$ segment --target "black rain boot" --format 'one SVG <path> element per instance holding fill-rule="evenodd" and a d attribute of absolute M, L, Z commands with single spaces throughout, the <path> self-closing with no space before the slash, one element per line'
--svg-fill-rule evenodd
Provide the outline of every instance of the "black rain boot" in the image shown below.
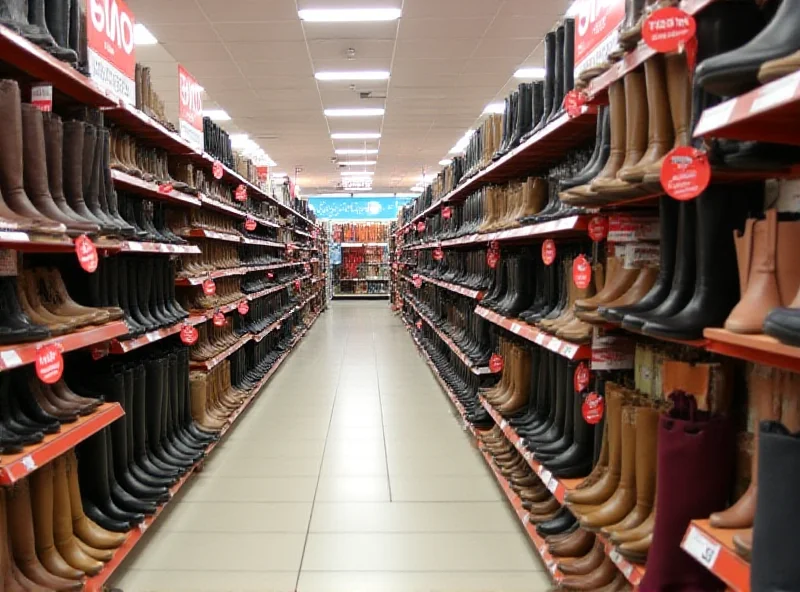
<path fill-rule="evenodd" d="M 71 3 L 78 0 L 44 0 L 45 10 L 46 26 L 54 40 L 55 46 L 49 50 L 52 55 L 60 60 L 74 65 L 77 64 L 78 58 L 77 53 L 69 47 L 69 35 L 70 13 Z M 37 0 L 38 3 L 43 0 Z"/>
<path fill-rule="evenodd" d="M 546 34 L 544 42 L 545 64 L 545 76 L 543 90 L 544 104 L 542 117 L 533 131 L 534 134 L 543 129 L 549 120 L 551 114 L 554 110 L 555 75 L 555 69 L 556 33 L 551 31 Z"/>
<path fill-rule="evenodd" d="M 553 90 L 553 102 L 551 111 L 547 121 L 548 124 L 555 120 L 563 113 L 564 87 L 564 50 L 565 38 L 564 25 L 557 27 L 556 34 L 554 61 L 554 70 L 555 72 Z"/>

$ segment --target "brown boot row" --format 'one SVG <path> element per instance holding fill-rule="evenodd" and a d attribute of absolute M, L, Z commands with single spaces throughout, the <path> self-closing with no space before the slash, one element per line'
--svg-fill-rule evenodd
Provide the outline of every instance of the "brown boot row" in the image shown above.
<path fill-rule="evenodd" d="M 180 190 L 187 189 L 186 184 L 180 183 L 171 177 L 168 162 L 168 151 L 149 147 L 137 142 L 135 138 L 116 129 L 111 129 L 111 168 L 144 180 L 148 182 L 154 182 L 160 185 L 170 184 L 175 189 Z"/>
<path fill-rule="evenodd" d="M 192 239 L 193 243 L 201 247 L 201 254 L 188 255 L 182 256 L 182 269 L 179 273 L 179 277 L 190 277 L 199 276 L 219 270 L 237 268 L 242 266 L 237 246 L 214 240 Z"/>
<path fill-rule="evenodd" d="M 77 460 L 74 452 L 70 451 L 38 469 L 27 478 L 6 489 L 0 489 L 0 563 L 4 570 L 3 578 L 6 590 L 82 590 L 84 577 L 96 575 L 103 569 L 104 564 L 113 558 L 114 551 L 124 543 L 126 535 L 107 531 L 88 518 L 83 511 L 77 471 Z"/>
<path fill-rule="evenodd" d="M 224 351 L 239 339 L 233 330 L 233 324 L 228 322 L 222 327 L 216 327 L 211 320 L 198 326 L 199 335 L 198 340 L 191 348 L 191 360 L 201 362 L 212 358 Z"/>
<path fill-rule="evenodd" d="M 527 405 L 531 379 L 531 354 L 528 348 L 514 343 L 508 340 L 501 340 L 499 348 L 504 365 L 500 381 L 493 387 L 483 389 L 479 391 L 489 403 L 503 415 L 513 414 Z"/>
<path fill-rule="evenodd" d="M 595 291 L 595 284 L 591 283 L 585 288 L 578 288 L 573 279 L 573 273 L 574 259 L 566 259 L 562 264 L 564 268 L 562 276 L 565 280 L 566 285 L 561 288 L 567 291 L 567 305 L 559 316 L 554 319 L 545 318 L 536 322 L 536 326 L 544 331 L 569 342 L 579 344 L 588 343 L 592 337 L 592 327 L 578 311 L 577 302 L 591 298 Z"/>
<path fill-rule="evenodd" d="M 136 100 L 136 107 L 172 131 L 177 133 L 177 131 L 167 117 L 166 112 L 165 103 L 160 98 L 158 94 L 153 90 L 151 82 L 151 69 L 137 62 L 135 70 Z"/>
<path fill-rule="evenodd" d="M 202 427 L 213 432 L 217 432 L 223 428 L 231 414 L 238 409 L 249 394 L 236 388 L 231 385 L 231 372 L 230 361 L 226 360 L 208 372 L 190 372 L 191 394 L 191 410 L 193 419 Z"/>
<path fill-rule="evenodd" d="M 580 297 L 575 301 L 576 317 L 588 323 L 605 324 L 606 320 L 597 309 L 613 309 L 629 306 L 638 302 L 651 290 L 659 276 L 659 267 L 657 262 L 650 263 L 640 267 L 630 268 L 625 267 L 623 257 L 607 257 L 605 269 L 599 264 L 594 264 L 592 276 L 597 293 L 590 297 Z"/>
<path fill-rule="evenodd" d="M 519 227 L 522 219 L 539 213 L 546 206 L 548 199 L 548 184 L 546 179 L 538 177 L 530 177 L 523 183 L 512 182 L 506 185 L 487 187 L 484 192 L 484 220 L 478 228 L 478 232 L 483 233 L 494 232 L 511 228 Z"/>
<path fill-rule="evenodd" d="M 229 278 L 220 278 L 215 280 L 216 290 L 215 295 L 207 295 L 203 292 L 202 287 L 197 286 L 182 288 L 179 297 L 179 301 L 184 309 L 196 312 L 203 312 L 242 300 L 245 297 L 241 290 L 241 280 L 238 276 Z"/>

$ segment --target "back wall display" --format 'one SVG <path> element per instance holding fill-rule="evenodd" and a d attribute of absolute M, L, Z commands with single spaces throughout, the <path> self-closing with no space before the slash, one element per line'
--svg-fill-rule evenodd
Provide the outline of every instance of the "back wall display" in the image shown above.
<path fill-rule="evenodd" d="M 392 220 L 396 219 L 399 209 L 410 201 L 409 197 L 400 198 L 391 196 L 391 197 L 348 198 L 334 197 L 310 197 L 308 201 L 311 208 L 315 213 L 318 219 L 337 220 Z"/>

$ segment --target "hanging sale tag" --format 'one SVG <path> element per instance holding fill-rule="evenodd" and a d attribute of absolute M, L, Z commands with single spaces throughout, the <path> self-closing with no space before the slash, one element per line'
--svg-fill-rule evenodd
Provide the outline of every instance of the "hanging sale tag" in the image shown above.
<path fill-rule="evenodd" d="M 197 341 L 199 337 L 199 333 L 196 327 L 188 324 L 184 324 L 180 331 L 180 338 L 182 342 L 186 345 L 193 345 Z"/>
<path fill-rule="evenodd" d="M 448 206 L 446 206 L 442 208 L 442 217 L 445 219 L 450 219 L 452 216 L 452 208 Z"/>
<path fill-rule="evenodd" d="M 222 163 L 216 159 L 212 166 L 212 174 L 214 178 L 218 180 L 222 179 L 224 171 Z"/>
<path fill-rule="evenodd" d="M 421 287 L 423 282 L 422 278 L 417 274 L 412 275 L 412 282 L 416 289 L 422 288 Z"/>
<path fill-rule="evenodd" d="M 585 363 L 581 362 L 575 370 L 574 377 L 574 387 L 576 391 L 580 393 L 588 387 L 590 380 L 590 373 L 589 369 Z"/>
<path fill-rule="evenodd" d="M 542 247 L 542 259 L 544 263 L 548 266 L 552 264 L 555 260 L 556 256 L 556 245 L 552 239 L 548 239 L 543 242 Z"/>
<path fill-rule="evenodd" d="M 590 221 L 588 227 L 588 233 L 593 242 L 599 242 L 603 240 L 608 236 L 609 230 L 609 222 L 608 218 L 601 216 L 595 216 Z"/>
<path fill-rule="evenodd" d="M 247 188 L 243 183 L 237 186 L 235 193 L 235 197 L 236 201 L 243 202 L 247 200 Z"/>
<path fill-rule="evenodd" d="M 696 198 L 708 187 L 711 177 L 711 168 L 706 153 L 690 146 L 682 146 L 674 149 L 667 154 L 662 165 L 660 180 L 664 191 L 673 198 L 680 201 L 686 201 Z"/>
<path fill-rule="evenodd" d="M 54 384 L 60 380 L 64 369 L 64 362 L 60 345 L 53 343 L 37 348 L 36 353 L 35 366 L 35 370 L 40 380 L 47 384 Z"/>
<path fill-rule="evenodd" d="M 221 327 L 225 325 L 226 321 L 225 315 L 220 311 L 216 311 L 213 316 L 213 324 L 217 327 Z"/>
<path fill-rule="evenodd" d="M 642 26 L 642 38 L 648 46 L 660 53 L 669 53 L 677 51 L 683 47 L 690 39 L 694 38 L 696 30 L 695 18 L 677 7 L 666 7 L 654 11 L 644 22 Z"/>
<path fill-rule="evenodd" d="M 204 294 L 208 296 L 213 296 L 216 292 L 216 286 L 214 280 L 209 278 L 203 282 L 202 287 Z"/>
<path fill-rule="evenodd" d="M 489 364 L 489 368 L 491 372 L 496 373 L 502 372 L 504 365 L 504 361 L 503 357 L 498 354 L 493 354 L 490 358 Z"/>
<path fill-rule="evenodd" d="M 52 85 L 48 84 L 36 84 L 31 87 L 31 104 L 38 108 L 41 112 L 52 112 L 53 96 Z"/>
<path fill-rule="evenodd" d="M 245 223 L 245 229 L 250 232 L 254 231 L 257 227 L 257 225 L 256 221 L 252 218 L 248 217 Z"/>
<path fill-rule="evenodd" d="M 426 227 L 426 225 L 424 221 L 420 221 L 419 223 L 418 221 L 416 228 L 418 232 L 424 232 Z"/>
<path fill-rule="evenodd" d="M 591 266 L 584 255 L 580 254 L 573 262 L 573 266 L 572 271 L 574 284 L 577 288 L 582 290 L 588 288 L 591 282 L 592 272 Z"/>
<path fill-rule="evenodd" d="M 442 248 L 441 247 L 437 247 L 433 252 L 433 256 L 434 260 L 439 261 L 441 261 L 444 257 L 444 253 Z"/>
<path fill-rule="evenodd" d="M 582 406 L 582 414 L 584 419 L 588 424 L 595 425 L 601 421 L 604 413 L 604 398 L 600 395 L 596 393 L 591 393 L 585 397 Z"/>
<path fill-rule="evenodd" d="M 86 272 L 93 273 L 98 268 L 99 260 L 97 250 L 91 239 L 85 235 L 81 235 L 75 239 L 75 247 L 78 260 L 80 265 Z"/>
<path fill-rule="evenodd" d="M 246 315 L 249 311 L 249 304 L 247 300 L 244 300 L 239 303 L 237 309 L 240 315 Z"/>
<path fill-rule="evenodd" d="M 586 97 L 580 90 L 570 90 L 567 94 L 564 100 L 565 110 L 570 118 L 574 118 L 581 115 L 583 106 L 584 106 Z"/>

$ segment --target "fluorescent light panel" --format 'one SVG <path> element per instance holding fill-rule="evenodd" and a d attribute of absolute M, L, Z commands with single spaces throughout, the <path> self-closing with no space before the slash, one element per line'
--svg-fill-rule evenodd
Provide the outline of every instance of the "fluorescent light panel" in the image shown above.
<path fill-rule="evenodd" d="M 539 67 L 534 67 L 532 68 L 521 68 L 516 71 L 514 75 L 515 78 L 542 79 L 545 77 L 545 68 Z"/>
<path fill-rule="evenodd" d="M 315 73 L 315 78 L 322 81 L 341 81 L 364 80 L 387 80 L 391 74 L 387 71 L 330 71 L 328 72 L 319 72 Z"/>
<path fill-rule="evenodd" d="M 469 129 L 465 134 L 456 144 L 450 151 L 450 154 L 459 154 L 464 152 L 469 143 L 470 139 L 475 132 L 475 130 Z"/>
<path fill-rule="evenodd" d="M 416 186 L 409 189 L 413 192 L 420 193 L 424 191 L 424 187 L 418 186 Z"/>
<path fill-rule="evenodd" d="M 367 177 L 374 176 L 375 173 L 371 171 L 343 171 L 340 176 L 347 177 Z"/>
<path fill-rule="evenodd" d="M 324 112 L 325 116 L 330 117 L 360 117 L 381 116 L 385 113 L 385 109 L 381 108 L 343 108 L 339 109 L 325 109 Z"/>
<path fill-rule="evenodd" d="M 335 140 L 338 139 L 344 140 L 351 139 L 355 140 L 358 139 L 380 139 L 382 134 L 378 133 L 365 132 L 363 133 L 332 133 L 331 138 Z"/>
<path fill-rule="evenodd" d="M 209 117 L 213 121 L 230 121 L 231 117 L 227 113 L 227 112 L 221 109 L 215 109 L 211 110 L 203 110 L 203 116 Z"/>
<path fill-rule="evenodd" d="M 365 22 L 388 21 L 398 20 L 403 12 L 398 8 L 357 8 L 355 9 L 307 9 L 299 10 L 298 14 L 301 19 L 308 22 Z"/>
<path fill-rule="evenodd" d="M 338 149 L 334 151 L 338 155 L 369 155 L 378 154 L 379 150 L 377 149 Z"/>
<path fill-rule="evenodd" d="M 483 114 L 503 114 L 505 110 L 505 103 L 490 103 L 483 109 Z"/>
<path fill-rule="evenodd" d="M 453 162 L 452 159 L 444 159 L 440 161 L 439 160 L 439 165 L 443 166 L 447 166 L 451 164 Z"/>
<path fill-rule="evenodd" d="M 134 26 L 134 39 L 135 45 L 154 45 L 159 43 L 151 32 L 141 23 L 136 23 Z"/>
<path fill-rule="evenodd" d="M 366 160 L 364 161 L 351 161 L 339 162 L 338 164 L 346 166 L 368 166 L 375 165 L 378 161 L 370 160 Z"/>

